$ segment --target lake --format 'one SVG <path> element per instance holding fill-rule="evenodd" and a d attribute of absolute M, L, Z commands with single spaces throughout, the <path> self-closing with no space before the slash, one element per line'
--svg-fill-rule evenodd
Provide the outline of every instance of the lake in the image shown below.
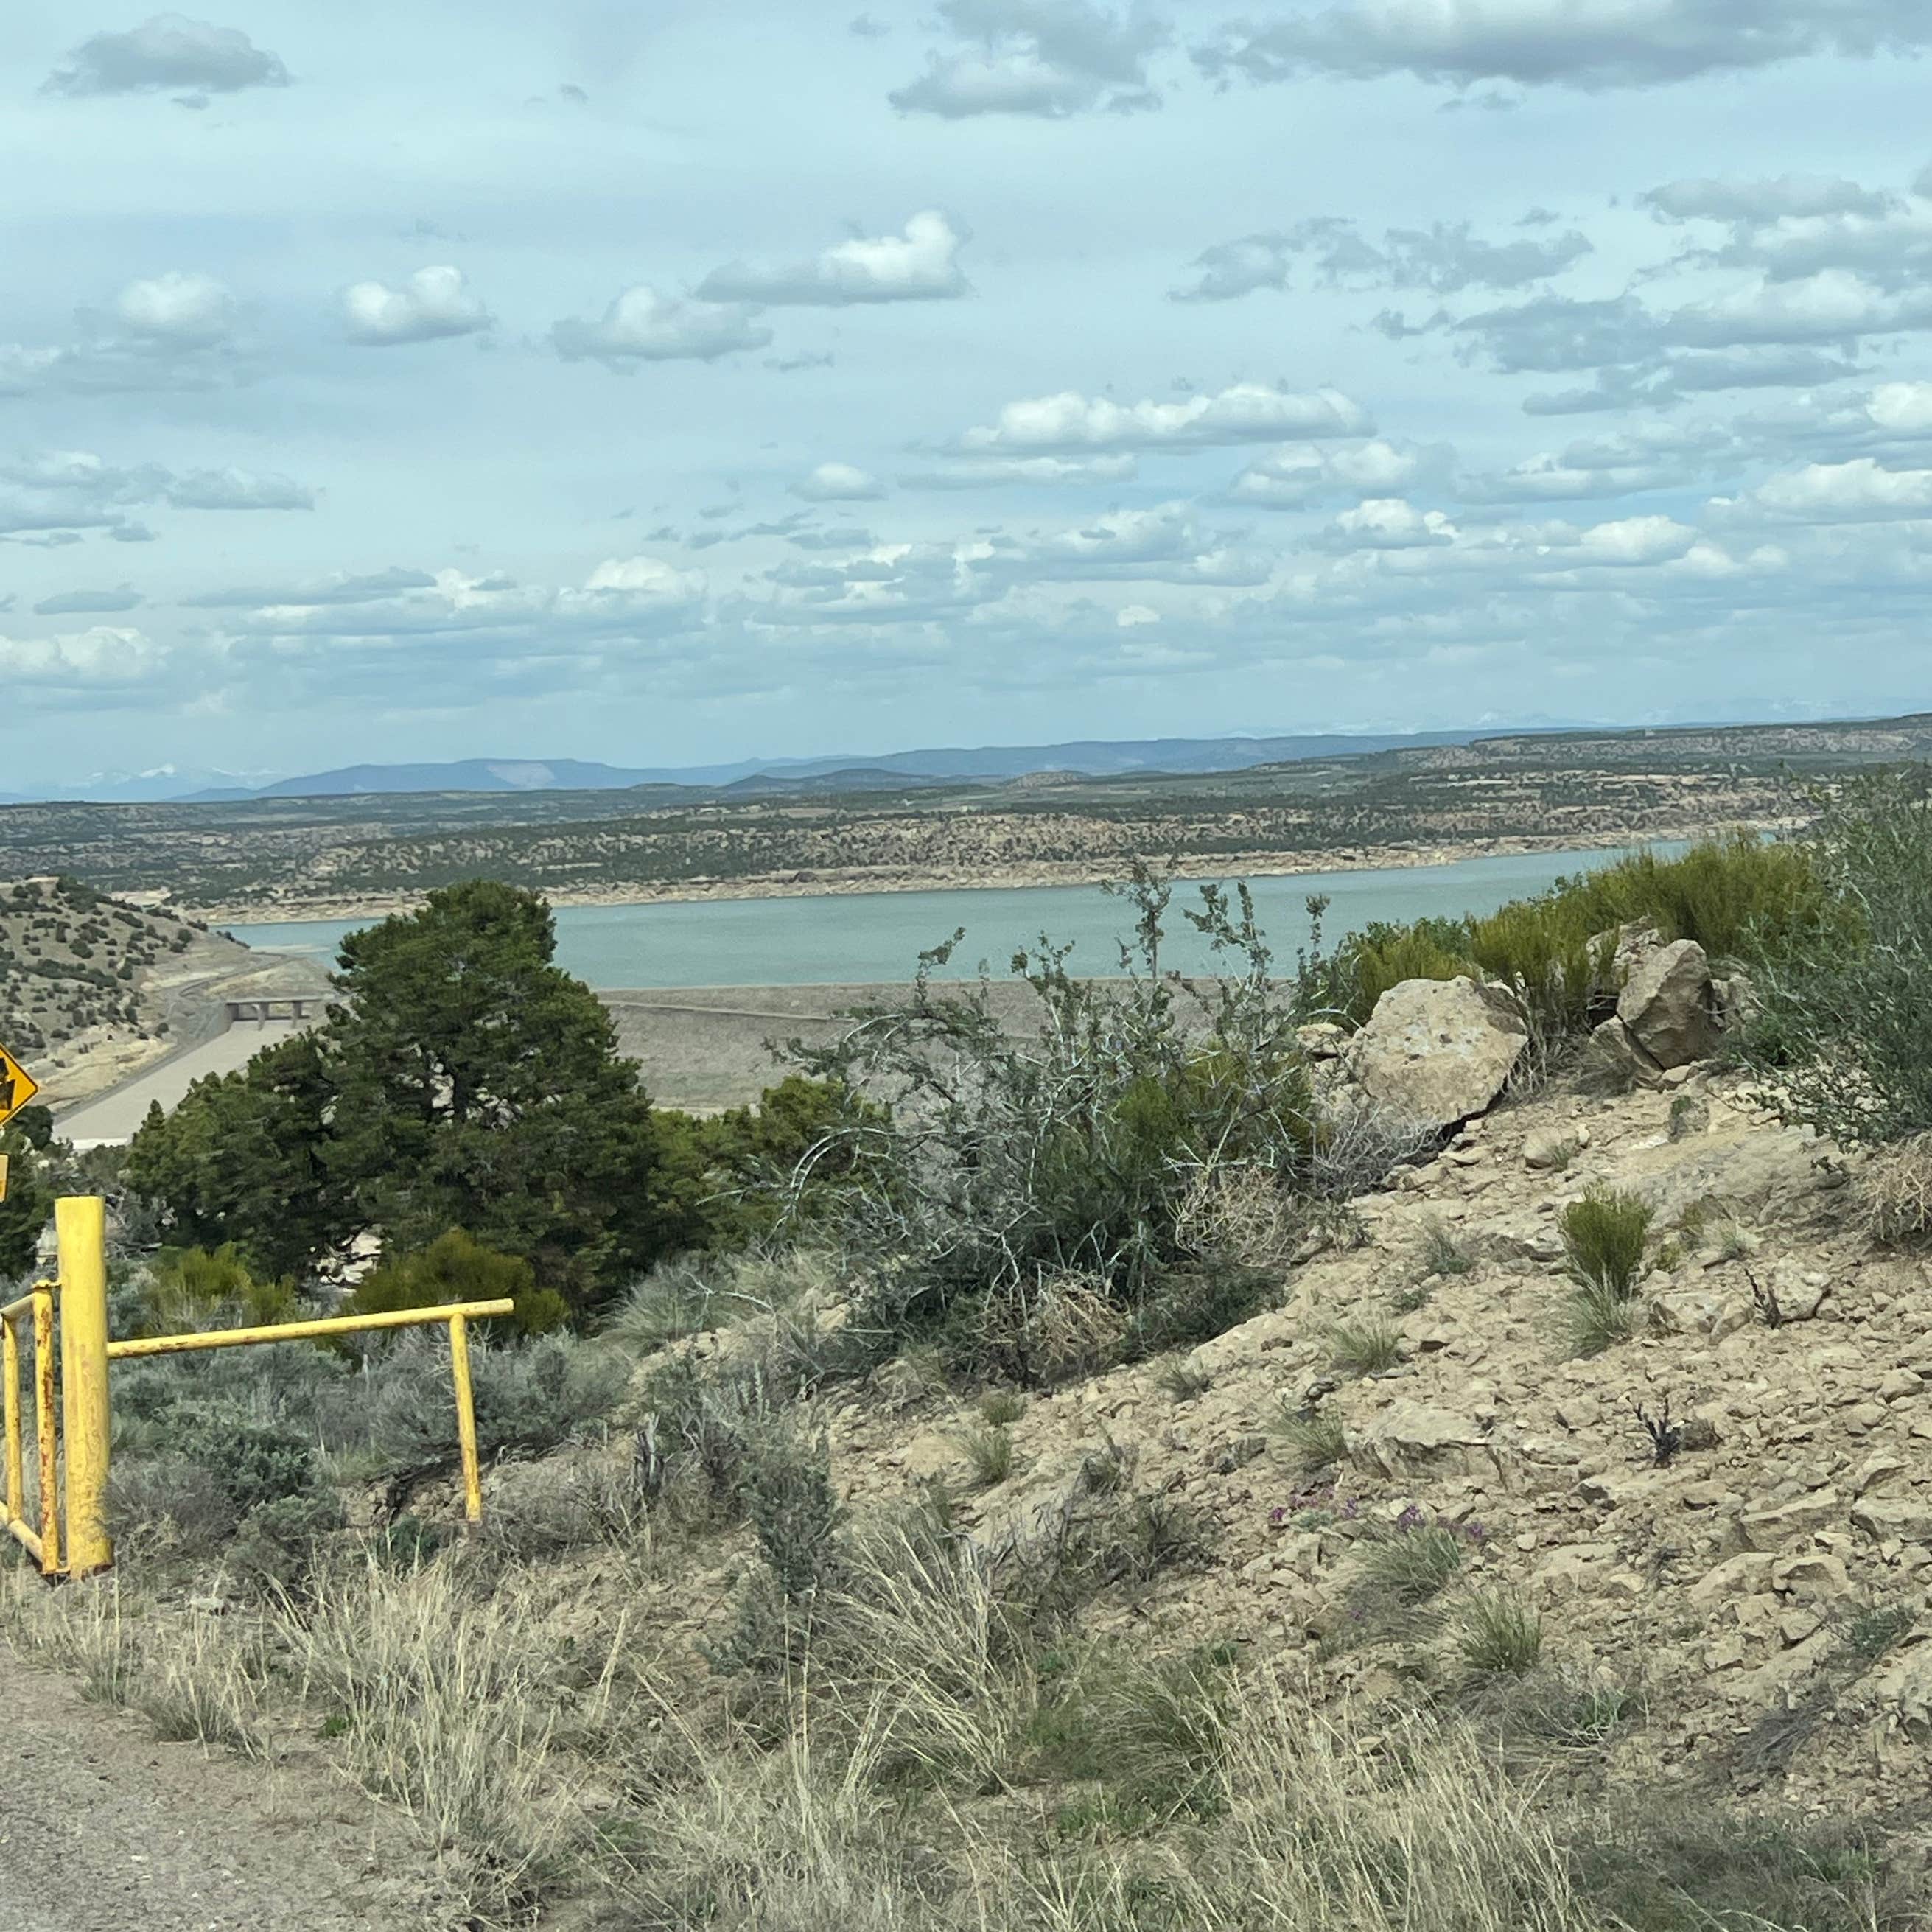
<path fill-rule="evenodd" d="M 949 976 L 971 976 L 982 960 L 1003 974 L 1013 950 L 1046 934 L 1075 944 L 1069 968 L 1096 976 L 1118 971 L 1117 938 L 1128 928 L 1125 907 L 1094 886 L 923 891 L 558 908 L 556 963 L 598 990 L 716 986 L 790 986 L 892 982 L 910 978 L 920 952 L 966 928 Z M 1250 881 L 1257 911 L 1282 970 L 1292 970 L 1295 952 L 1308 941 L 1307 898 L 1324 893 L 1332 901 L 1324 923 L 1325 945 L 1376 921 L 1487 912 L 1507 901 L 1540 890 L 1560 876 L 1594 868 L 1623 855 L 1613 849 L 1478 857 L 1446 865 L 1257 878 Z M 367 921 L 237 924 L 225 928 L 250 946 L 332 960 L 341 935 Z M 1165 952 L 1166 963 L 1192 973 L 1208 969 L 1210 956 L 1178 909 L 1198 902 L 1192 883 L 1178 885 Z"/>

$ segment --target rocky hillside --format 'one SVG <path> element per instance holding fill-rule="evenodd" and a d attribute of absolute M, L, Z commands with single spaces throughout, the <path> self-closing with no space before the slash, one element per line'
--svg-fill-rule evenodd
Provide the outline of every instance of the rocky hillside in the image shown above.
<path fill-rule="evenodd" d="M 56 1105 L 112 1084 L 208 1027 L 206 1004 L 187 997 L 212 980 L 249 966 L 248 949 L 170 914 L 113 899 L 70 878 L 46 875 L 0 884 L 0 1039 L 41 1082 L 44 1097 Z"/>

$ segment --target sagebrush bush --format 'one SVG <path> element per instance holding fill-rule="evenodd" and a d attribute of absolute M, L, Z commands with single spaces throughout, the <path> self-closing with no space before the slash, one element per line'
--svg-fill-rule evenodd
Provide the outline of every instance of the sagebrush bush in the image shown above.
<path fill-rule="evenodd" d="M 1756 1011 L 1744 1029 L 1741 1052 L 1786 1118 L 1808 1124 L 1841 1142 L 1894 1142 L 1932 1129 L 1932 767 L 1918 764 L 1896 772 L 1840 781 L 1804 849 L 1820 893 L 1753 970 Z"/>
<path fill-rule="evenodd" d="M 1202 1191 L 1216 1172 L 1252 1168 L 1290 1184 L 1305 1180 L 1311 1155 L 1311 1090 L 1291 999 L 1277 984 L 1247 896 L 1203 887 L 1201 910 L 1186 913 L 1224 966 L 1213 986 L 1193 989 L 1162 966 L 1161 946 L 1171 889 L 1142 868 L 1125 890 L 1136 937 L 1120 950 L 1121 978 L 1103 985 L 1073 978 L 1066 949 L 1045 941 L 1013 962 L 1037 1003 L 1037 1024 L 1011 1031 L 994 1012 L 988 989 L 941 995 L 932 982 L 957 939 L 926 955 L 909 1003 L 860 1011 L 844 1038 L 827 1048 L 794 1050 L 802 1064 L 848 1091 L 862 1087 L 892 1108 L 850 1124 L 846 1138 L 868 1150 L 873 1181 L 845 1196 L 844 1238 L 869 1260 L 860 1318 L 894 1337 L 938 1336 L 976 1369 L 1028 1384 L 1046 1378 L 1031 1347 L 1034 1312 L 1075 1280 L 1099 1294 L 1144 1353 L 1201 1338 L 1204 1324 L 1241 1319 L 1258 1304 L 1242 1261 L 1201 1252 Z"/>

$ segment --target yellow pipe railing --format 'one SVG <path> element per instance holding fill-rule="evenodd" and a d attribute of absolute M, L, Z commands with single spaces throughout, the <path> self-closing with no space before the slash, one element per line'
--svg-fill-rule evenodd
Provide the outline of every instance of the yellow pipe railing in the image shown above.
<path fill-rule="evenodd" d="M 481 1522 L 482 1503 L 468 1330 L 471 1320 L 513 1314 L 515 1304 L 509 1298 L 112 1342 L 106 1334 L 105 1202 L 98 1197 L 62 1198 L 55 1206 L 61 1268 L 58 1282 L 37 1282 L 29 1294 L 0 1309 L 0 1421 L 4 1426 L 4 1496 L 0 1525 L 39 1560 L 44 1574 L 81 1576 L 109 1566 L 113 1559 L 104 1510 L 110 1447 L 109 1364 L 114 1360 L 438 1324 L 447 1324 L 466 1520 Z M 20 1412 L 19 1324 L 32 1318 L 38 1472 L 38 1528 L 26 1520 Z M 58 1300 L 62 1390 L 56 1409 L 55 1329 Z"/>
<path fill-rule="evenodd" d="M 54 1300 L 56 1283 L 44 1281 L 35 1283 L 29 1294 L 0 1309 L 0 1372 L 4 1374 L 5 1497 L 0 1510 L 0 1524 L 40 1562 L 44 1574 L 54 1575 L 62 1570 L 58 1457 L 54 1394 Z M 19 1323 L 30 1318 L 33 1330 L 38 1475 L 38 1531 L 28 1523 L 24 1509 L 24 1472 L 19 1400 L 20 1374 Z"/>
<path fill-rule="evenodd" d="M 449 1330 L 459 1449 L 464 1489 L 466 1520 L 480 1523 L 483 1510 L 467 1330 L 470 1320 L 514 1313 L 514 1300 L 504 1299 L 288 1322 L 279 1324 L 107 1342 L 104 1352 L 107 1360 L 331 1336 L 386 1328 L 446 1323 Z"/>

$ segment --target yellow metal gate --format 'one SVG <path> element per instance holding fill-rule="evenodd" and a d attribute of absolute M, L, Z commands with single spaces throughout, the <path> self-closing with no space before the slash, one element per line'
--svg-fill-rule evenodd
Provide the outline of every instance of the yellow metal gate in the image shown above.
<path fill-rule="evenodd" d="M 28 1294 L 0 1309 L 0 1373 L 4 1373 L 5 1492 L 0 1521 L 50 1576 L 82 1576 L 107 1568 L 113 1558 L 104 1510 L 112 1430 L 109 1366 L 113 1360 L 314 1339 L 383 1328 L 446 1324 L 450 1336 L 453 1389 L 467 1521 L 481 1522 L 482 1507 L 468 1337 L 471 1320 L 512 1313 L 514 1302 L 506 1299 L 113 1342 L 107 1336 L 105 1202 L 99 1197 L 71 1197 L 56 1202 L 58 1279 L 36 1282 Z M 21 1331 L 31 1326 L 38 1493 L 31 1522 L 26 1506 L 21 1407 Z M 56 1401 L 55 1360 L 57 1318 L 61 1386 Z"/>

